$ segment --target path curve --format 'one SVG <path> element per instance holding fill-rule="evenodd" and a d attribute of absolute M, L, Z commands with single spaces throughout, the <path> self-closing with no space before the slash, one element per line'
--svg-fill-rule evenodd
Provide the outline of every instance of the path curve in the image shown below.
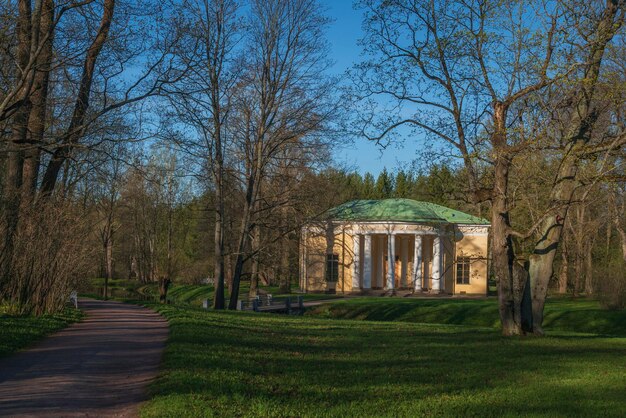
<path fill-rule="evenodd" d="M 143 307 L 111 301 L 81 300 L 78 306 L 88 315 L 84 320 L 48 337 L 31 349 L 0 360 L 0 416 L 39 417 L 131 417 L 137 415 L 140 403 L 147 399 L 146 385 L 156 377 L 168 334 L 167 320 L 151 310 Z"/>

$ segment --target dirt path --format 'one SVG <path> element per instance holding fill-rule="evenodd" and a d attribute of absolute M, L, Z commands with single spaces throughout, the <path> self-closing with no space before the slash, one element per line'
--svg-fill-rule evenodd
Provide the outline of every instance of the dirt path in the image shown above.
<path fill-rule="evenodd" d="M 121 417 L 136 416 L 140 403 L 146 399 L 146 386 L 156 376 L 168 333 L 167 322 L 155 312 L 142 307 L 109 301 L 81 300 L 78 306 L 88 314 L 85 320 L 47 338 L 30 350 L 0 360 L 0 416 L 109 417 Z"/>

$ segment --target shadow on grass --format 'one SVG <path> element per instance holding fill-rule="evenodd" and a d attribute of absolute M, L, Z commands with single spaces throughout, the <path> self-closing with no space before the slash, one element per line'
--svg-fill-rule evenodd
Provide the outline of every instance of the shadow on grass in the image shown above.
<path fill-rule="evenodd" d="M 397 322 L 352 321 L 229 312 L 218 313 L 171 306 L 154 306 L 170 320 L 171 335 L 164 361 L 164 373 L 152 387 L 153 398 L 142 411 L 145 416 L 181 415 L 186 416 L 360 416 L 473 415 L 477 416 L 514 415 L 580 416 L 585 415 L 623 415 L 626 411 L 623 395 L 626 390 L 624 356 L 626 352 L 626 340 L 618 338 L 581 338 L 571 335 L 546 338 L 502 338 L 495 330 L 445 325 L 422 325 Z M 380 307 L 382 315 L 407 315 L 406 305 L 400 304 L 396 308 Z M 470 306 L 468 312 L 475 314 L 484 310 Z"/>
<path fill-rule="evenodd" d="M 51 315 L 44 315 L 39 317 L 28 315 L 21 316 L 5 315 L 0 313 L 0 357 L 4 357 L 30 345 L 41 339 L 47 335 L 64 328 L 73 323 L 82 319 L 84 315 L 78 310 L 67 308 L 62 313 Z"/>

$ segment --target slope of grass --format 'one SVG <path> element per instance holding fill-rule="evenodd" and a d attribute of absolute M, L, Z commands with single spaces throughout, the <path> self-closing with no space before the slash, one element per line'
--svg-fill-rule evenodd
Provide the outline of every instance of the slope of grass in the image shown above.
<path fill-rule="evenodd" d="M 430 299 L 369 297 L 337 301 L 315 307 L 307 311 L 305 315 L 339 319 L 352 319 L 376 321 L 392 321 L 465 325 L 499 328 L 498 304 L 496 298 L 486 299 Z M 547 330 L 557 330 L 626 336 L 626 311 L 610 311 L 602 309 L 597 301 L 589 300 L 574 300 L 567 298 L 550 298 L 546 304 L 544 325 Z"/>
<path fill-rule="evenodd" d="M 151 387 L 152 398 L 142 409 L 143 417 L 274 416 L 481 416 L 626 416 L 626 338 L 606 338 L 589 335 L 565 333 L 544 338 L 504 338 L 491 328 L 469 326 L 418 324 L 402 322 L 343 320 L 234 312 L 215 312 L 169 305 L 151 305 L 170 320 L 170 337 L 164 357 L 162 374 Z"/>
<path fill-rule="evenodd" d="M 214 296 L 214 287 L 207 285 L 173 285 L 168 291 L 168 299 L 177 304 L 190 304 L 198 306 L 202 306 L 203 301 L 208 299 L 211 304 Z"/>
<path fill-rule="evenodd" d="M 0 357 L 8 355 L 32 344 L 49 334 L 64 328 L 70 324 L 81 319 L 83 315 L 79 310 L 71 309 L 67 309 L 61 313 L 53 315 L 46 315 L 38 317 L 32 316 L 14 316 L 3 314 L 0 306 Z"/>

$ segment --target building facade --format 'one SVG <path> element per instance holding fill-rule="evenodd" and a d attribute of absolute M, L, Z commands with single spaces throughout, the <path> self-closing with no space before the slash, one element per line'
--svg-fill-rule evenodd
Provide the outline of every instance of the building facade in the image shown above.
<path fill-rule="evenodd" d="M 300 257 L 300 287 L 303 292 L 367 293 L 379 290 L 392 293 L 399 289 L 418 292 L 477 295 L 486 295 L 488 291 L 488 239 L 489 223 L 484 219 L 428 202 L 421 202 L 408 199 L 387 199 L 383 200 L 359 200 L 348 202 L 329 211 L 319 220 L 308 224 L 301 230 Z"/>

